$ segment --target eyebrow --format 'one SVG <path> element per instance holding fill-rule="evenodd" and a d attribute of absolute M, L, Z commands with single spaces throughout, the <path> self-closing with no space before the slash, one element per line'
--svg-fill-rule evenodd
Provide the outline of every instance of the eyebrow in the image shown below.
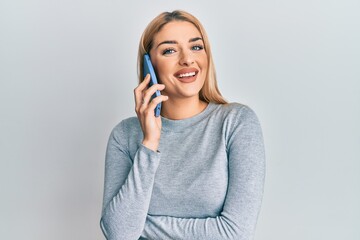
<path fill-rule="evenodd" d="M 165 44 L 178 44 L 178 42 L 174 40 L 168 40 L 164 41 L 158 44 L 156 48 L 158 48 L 160 45 Z M 189 43 L 201 40 L 203 39 L 200 37 L 194 37 L 196 38 L 191 38 L 189 41 Z"/>

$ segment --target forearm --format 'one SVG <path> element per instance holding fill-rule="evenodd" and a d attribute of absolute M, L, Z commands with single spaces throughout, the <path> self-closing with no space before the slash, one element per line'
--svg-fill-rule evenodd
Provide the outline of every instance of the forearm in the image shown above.
<path fill-rule="evenodd" d="M 264 183 L 264 168 L 260 168 L 257 174 L 258 178 L 249 180 L 249 181 L 244 180 L 245 185 L 238 187 L 238 194 L 233 194 L 234 191 L 231 190 L 226 199 L 223 212 L 219 216 L 203 218 L 184 218 L 168 216 L 158 216 L 148 215 L 146 219 L 144 230 L 142 234 L 145 238 L 155 240 L 159 239 L 166 240 L 178 239 L 187 240 L 205 239 L 210 240 L 226 239 L 241 240 L 250 240 L 254 238 L 255 230 L 258 217 L 261 207 Z"/>
<path fill-rule="evenodd" d="M 253 239 L 254 229 L 255 223 L 247 220 L 246 222 L 236 223 L 224 216 L 220 216 L 212 218 L 180 218 L 164 216 L 148 216 L 146 220 L 144 231 L 142 235 L 148 239 L 164 239 L 162 240 L 171 239 L 186 239 L 190 240 L 199 239 L 216 240 L 221 239 L 248 240 Z"/>
<path fill-rule="evenodd" d="M 101 227 L 107 239 L 138 239 L 143 230 L 149 206 L 156 171 L 159 161 L 158 153 L 153 152 L 142 145 L 135 156 L 133 164 L 124 183 L 120 189 L 103 210 L 101 221 Z M 121 176 L 113 176 L 117 178 Z"/>

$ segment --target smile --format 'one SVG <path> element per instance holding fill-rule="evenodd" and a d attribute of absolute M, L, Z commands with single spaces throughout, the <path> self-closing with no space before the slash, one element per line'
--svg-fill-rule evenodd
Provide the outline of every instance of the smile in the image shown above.
<path fill-rule="evenodd" d="M 178 78 L 191 77 L 196 75 L 196 72 L 190 72 L 188 73 L 180 74 L 177 76 Z"/>
<path fill-rule="evenodd" d="M 187 83 L 194 82 L 196 79 L 199 72 L 199 70 L 195 68 L 184 68 L 174 74 L 174 75 L 180 82 Z"/>

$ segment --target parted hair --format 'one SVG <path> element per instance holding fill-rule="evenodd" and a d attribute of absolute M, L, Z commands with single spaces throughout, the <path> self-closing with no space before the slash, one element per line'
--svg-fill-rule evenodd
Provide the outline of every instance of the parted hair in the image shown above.
<path fill-rule="evenodd" d="M 228 103 L 221 94 L 218 88 L 216 78 L 216 74 L 209 41 L 206 33 L 204 28 L 198 19 L 189 13 L 181 10 L 176 10 L 171 12 L 164 12 L 160 14 L 151 21 L 145 29 L 141 37 L 139 45 L 138 56 L 138 71 L 139 83 L 143 82 L 143 66 L 144 62 L 143 57 L 145 53 L 149 53 L 153 46 L 153 41 L 156 34 L 161 30 L 163 26 L 170 22 L 175 21 L 184 21 L 192 23 L 196 27 L 200 33 L 204 43 L 204 48 L 207 54 L 208 62 L 208 68 L 206 78 L 204 85 L 200 91 L 199 96 L 200 100 L 207 102 L 212 102 L 222 104 Z"/>

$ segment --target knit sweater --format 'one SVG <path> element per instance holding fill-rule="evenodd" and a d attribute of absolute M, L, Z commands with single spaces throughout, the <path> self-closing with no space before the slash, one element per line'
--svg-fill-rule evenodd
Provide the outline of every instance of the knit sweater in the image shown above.
<path fill-rule="evenodd" d="M 105 178 L 103 208 L 100 224 L 106 239 L 162 239 L 216 240 L 225 239 L 249 240 L 254 238 L 256 224 L 261 205 L 265 175 L 265 158 L 262 131 L 256 114 L 248 106 L 237 103 L 223 104 L 209 103 L 205 110 L 195 116 L 181 120 L 172 120 L 162 117 L 162 126 L 160 143 L 157 153 L 142 145 L 143 134 L 138 119 L 134 117 L 123 120 L 112 130 L 108 143 L 105 164 Z"/>

